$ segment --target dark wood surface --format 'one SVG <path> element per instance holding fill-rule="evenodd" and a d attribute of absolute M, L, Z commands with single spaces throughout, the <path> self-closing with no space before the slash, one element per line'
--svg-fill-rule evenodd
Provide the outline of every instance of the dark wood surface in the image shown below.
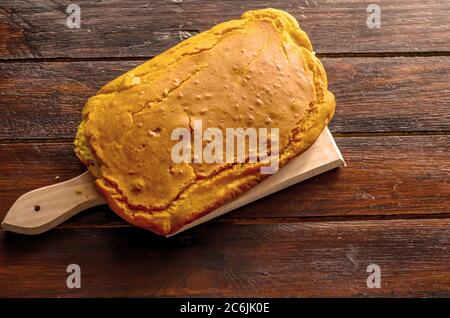
<path fill-rule="evenodd" d="M 346 160 L 348 167 L 331 171 L 299 184 L 295 185 L 226 215 L 222 218 L 296 218 L 386 216 L 407 215 L 450 216 L 450 185 L 450 136 L 430 136 L 347 137 L 337 137 L 336 141 Z M 73 143 L 30 143 L 0 144 L 0 164 L 2 168 L 0 212 L 0 219 L 4 216 L 9 208 L 20 195 L 33 189 L 72 178 L 86 170 L 73 153 Z M 71 221 L 66 225 L 83 224 L 124 223 L 105 206 L 95 208 Z"/>
<path fill-rule="evenodd" d="M 448 289 L 450 278 L 448 273 L 450 234 L 450 220 L 395 220 L 324 222 L 310 222 L 249 224 L 217 222 L 202 225 L 188 232 L 169 239 L 160 238 L 138 229 L 129 227 L 115 227 L 58 229 L 36 238 L 21 236 L 9 233 L 3 234 L 0 244 L 3 254 L 1 274 L 3 279 L 1 288 L 11 296 L 186 296 L 334 296 L 338 295 L 353 296 L 450 296 Z M 65 268 L 69 262 L 79 264 L 82 270 L 82 284 L 79 290 L 70 290 L 65 285 L 66 276 Z M 382 268 L 382 289 L 368 289 L 366 267 L 373 262 Z"/>
<path fill-rule="evenodd" d="M 382 27 L 371 31 L 366 25 L 366 1 L 241 1 L 204 0 L 200 1 L 81 1 L 82 28 L 76 31 L 65 27 L 67 1 L 1 1 L 0 7 L 0 220 L 18 196 L 32 189 L 72 178 L 85 170 L 73 153 L 72 141 L 85 100 L 111 79 L 178 42 L 182 38 L 206 29 L 219 22 L 237 17 L 250 8 L 275 7 L 291 12 L 309 34 L 327 70 L 331 89 L 337 97 L 337 112 L 330 127 L 348 165 L 286 189 L 170 239 L 164 239 L 129 225 L 113 214 L 107 206 L 91 208 L 42 236 L 28 237 L 0 231 L 0 296 L 13 297 L 38 296 L 426 296 L 450 296 L 450 3 L 446 1 L 377 1 L 382 10 Z M 66 288 L 66 266 L 73 262 L 82 267 L 82 289 Z M 382 286 L 379 290 L 366 288 L 367 266 L 373 262 L 381 267 Z"/>
<path fill-rule="evenodd" d="M 450 56 L 437 57 L 353 58 L 323 58 L 330 82 L 330 88 L 336 95 L 338 105 L 335 118 L 329 127 L 333 133 L 410 132 L 450 132 L 450 93 L 448 86 L 450 71 Z M 103 85 L 143 61 L 84 61 L 82 62 L 70 62 L 0 63 L 0 72 L 3 76 L 0 80 L 0 110 L 0 120 L 3 124 L 0 128 L 0 139 L 72 139 L 80 119 L 80 113 L 86 99 L 94 94 Z"/>
<path fill-rule="evenodd" d="M 7 44 L 0 47 L 1 59 L 42 58 L 68 58 L 147 57 L 155 55 L 179 42 L 184 35 L 197 33 L 226 20 L 239 18 L 242 12 L 252 9 L 271 7 L 285 10 L 293 14 L 310 36 L 317 52 L 325 54 L 375 52 L 379 53 L 392 52 L 414 53 L 419 52 L 450 52 L 450 22 L 448 16 L 450 5 L 449 1 L 435 0 L 379 0 L 375 2 L 382 8 L 382 29 L 368 29 L 366 25 L 368 2 L 359 0 L 295 0 L 291 1 L 279 0 L 260 0 L 254 1 L 232 0 L 151 0 L 139 0 L 79 1 L 82 17 L 82 28 L 75 31 L 65 27 L 67 1 L 42 1 L 6 0 L 0 11 L 0 36 Z"/>

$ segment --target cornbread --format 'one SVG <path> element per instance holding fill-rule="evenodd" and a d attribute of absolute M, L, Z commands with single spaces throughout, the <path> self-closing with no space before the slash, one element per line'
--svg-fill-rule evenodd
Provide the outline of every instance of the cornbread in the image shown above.
<path fill-rule="evenodd" d="M 222 23 L 181 43 L 108 83 L 85 103 L 75 142 L 75 152 L 96 178 L 96 184 L 114 212 L 131 223 L 162 235 L 174 233 L 183 226 L 221 206 L 260 182 L 269 175 L 260 174 L 261 163 L 174 163 L 171 157 L 171 149 L 178 141 L 170 139 L 173 129 L 184 127 L 191 130 L 194 120 L 201 120 L 204 128 L 217 127 L 225 133 L 225 129 L 235 127 L 279 128 L 279 163 L 281 167 L 310 147 L 331 119 L 334 113 L 335 101 L 333 94 L 327 90 L 327 78 L 321 63 L 314 55 L 310 41 L 295 19 L 285 12 L 273 8 L 245 12 L 240 19 Z"/>

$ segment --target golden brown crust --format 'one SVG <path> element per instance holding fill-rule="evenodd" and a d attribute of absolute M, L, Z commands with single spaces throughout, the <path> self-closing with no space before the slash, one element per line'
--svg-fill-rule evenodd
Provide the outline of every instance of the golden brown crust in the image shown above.
<path fill-rule="evenodd" d="M 75 143 L 77 155 L 97 178 L 96 184 L 114 211 L 129 222 L 162 235 L 173 233 L 183 226 L 219 207 L 260 182 L 269 175 L 260 174 L 261 163 L 209 164 L 172 164 L 170 150 L 176 142 L 170 139 L 170 131 L 181 126 L 192 130 L 192 121 L 199 118 L 205 123 L 203 129 L 210 127 L 280 127 L 280 167 L 309 148 L 334 115 L 335 98 L 327 89 L 327 78 L 321 63 L 314 55 L 309 39 L 292 16 L 282 11 L 271 9 L 244 12 L 241 19 L 225 22 L 178 45 L 110 82 L 86 103 Z"/>

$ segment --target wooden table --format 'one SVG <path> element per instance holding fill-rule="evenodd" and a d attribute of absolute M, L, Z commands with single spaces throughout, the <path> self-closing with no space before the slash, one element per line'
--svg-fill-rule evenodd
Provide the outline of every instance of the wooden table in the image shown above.
<path fill-rule="evenodd" d="M 103 206 L 89 210 L 45 234 L 33 238 L 0 231 L 0 296 L 395 296 L 450 296 L 450 2 L 434 0 L 377 0 L 381 10 L 381 28 L 371 29 L 366 26 L 368 1 L 353 0 L 263 1 L 223 0 L 78 1 L 81 11 L 81 29 L 70 29 L 65 26 L 68 1 L 1 1 L 0 9 L 0 219 L 19 195 L 33 189 L 71 178 L 86 170 L 74 155 L 72 143 L 84 101 L 109 80 L 187 37 L 222 21 L 238 17 L 245 10 L 270 6 L 286 10 L 295 16 L 309 35 L 328 72 L 330 87 L 337 97 L 337 111 L 330 128 L 347 162 L 347 167 L 329 172 L 275 194 L 173 238 L 165 239 L 128 225 Z M 78 264 L 81 268 L 81 289 L 69 289 L 66 285 L 68 264 Z M 381 288 L 367 288 L 367 267 L 375 263 L 381 268 Z"/>

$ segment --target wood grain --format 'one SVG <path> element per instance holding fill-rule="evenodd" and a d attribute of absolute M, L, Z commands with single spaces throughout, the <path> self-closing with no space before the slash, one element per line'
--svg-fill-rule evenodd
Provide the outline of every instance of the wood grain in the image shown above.
<path fill-rule="evenodd" d="M 331 125 L 331 130 L 336 133 L 401 132 L 434 132 L 441 131 L 450 132 L 450 76 L 450 57 L 438 57 L 428 58 L 416 57 L 414 58 L 356 58 L 322 59 L 327 71 L 330 90 L 335 94 L 337 103 L 335 116 Z"/>
<path fill-rule="evenodd" d="M 239 17 L 245 10 L 268 7 L 283 9 L 293 14 L 308 33 L 327 70 L 331 90 L 336 94 L 337 108 L 331 129 L 348 165 L 286 189 L 172 238 L 164 239 L 125 223 L 106 206 L 89 209 L 55 229 L 37 237 L 28 237 L 0 231 L 0 297 L 155 296 L 391 296 L 450 297 L 450 83 L 450 2 L 437 0 L 376 0 L 381 9 L 381 29 L 369 29 L 366 24 L 368 2 L 359 0 L 254 0 L 195 0 L 81 1 L 81 30 L 65 27 L 67 1 L 7 0 L 0 4 L 0 220 L 18 196 L 30 190 L 72 178 L 86 170 L 74 155 L 72 142 L 84 102 L 108 81 L 179 42 L 220 22 Z M 82 289 L 66 289 L 66 266 L 74 263 L 82 267 Z M 373 263 L 381 265 L 382 289 L 368 289 L 366 267 Z"/>
<path fill-rule="evenodd" d="M 332 171 L 286 189 L 225 215 L 224 218 L 275 218 L 348 217 L 402 215 L 434 215 L 450 213 L 450 160 L 450 136 L 420 136 L 392 137 L 342 137 L 335 139 L 347 162 L 347 167 Z M 30 190 L 72 178 L 85 170 L 73 153 L 72 143 L 36 144 L 4 144 L 0 146 L 0 219 L 4 216 L 14 201 L 22 194 Z M 125 224 L 105 206 L 91 209 L 67 222 L 63 226 L 99 226 Z M 56 175 L 61 178 L 55 180 Z"/>
<path fill-rule="evenodd" d="M 380 0 L 376 2 L 381 7 L 381 29 L 368 29 L 366 22 L 369 15 L 366 11 L 370 2 L 358 0 L 304 0 L 296 1 L 274 0 L 243 1 L 239 0 L 210 0 L 198 1 L 190 0 L 172 1 L 166 0 L 146 1 L 84 1 L 80 3 L 81 13 L 81 29 L 70 29 L 66 27 L 66 9 L 69 2 L 57 1 L 16 1 L 6 0 L 0 6 L 0 59 L 37 58 L 55 58 L 146 57 L 153 56 L 170 47 L 186 37 L 208 29 L 217 23 L 238 18 L 242 12 L 252 9 L 272 7 L 288 11 L 300 21 L 302 27 L 307 31 L 319 53 L 377 52 L 399 52 L 450 51 L 450 5 L 449 1 L 431 0 L 404 0 L 398 1 Z"/>
<path fill-rule="evenodd" d="M 73 179 L 33 190 L 21 196 L 14 203 L 1 223 L 2 229 L 16 233 L 31 235 L 40 234 L 49 230 L 69 219 L 75 215 L 91 207 L 106 204 L 106 200 L 97 189 L 94 183 L 95 179 L 92 174 L 86 171 Z"/>
<path fill-rule="evenodd" d="M 450 243 L 450 220 L 431 220 L 404 220 L 344 222 L 320 222 L 288 224 L 249 225 L 229 224 L 206 224 L 171 239 L 163 239 L 136 228 L 57 230 L 45 234 L 38 239 L 0 232 L 0 297 L 51 296 L 226 296 L 230 297 L 245 296 L 442 296 L 450 296 L 450 254 L 448 250 Z M 81 268 L 81 289 L 66 289 L 66 267 L 70 264 L 78 264 Z M 367 266 L 374 263 L 381 267 L 381 289 L 367 289 Z"/>
<path fill-rule="evenodd" d="M 424 57 L 402 58 L 342 58 L 322 59 L 327 70 L 331 90 L 335 93 L 337 101 L 336 114 L 330 126 L 333 133 L 402 132 L 450 132 L 450 83 L 448 79 L 450 75 L 450 57 Z M 93 62 L 10 63 L 0 63 L 0 122 L 0 139 L 7 140 L 63 138 L 73 139 L 78 124 L 81 119 L 81 110 L 85 101 L 103 85 L 122 73 L 143 61 L 99 61 Z"/>

